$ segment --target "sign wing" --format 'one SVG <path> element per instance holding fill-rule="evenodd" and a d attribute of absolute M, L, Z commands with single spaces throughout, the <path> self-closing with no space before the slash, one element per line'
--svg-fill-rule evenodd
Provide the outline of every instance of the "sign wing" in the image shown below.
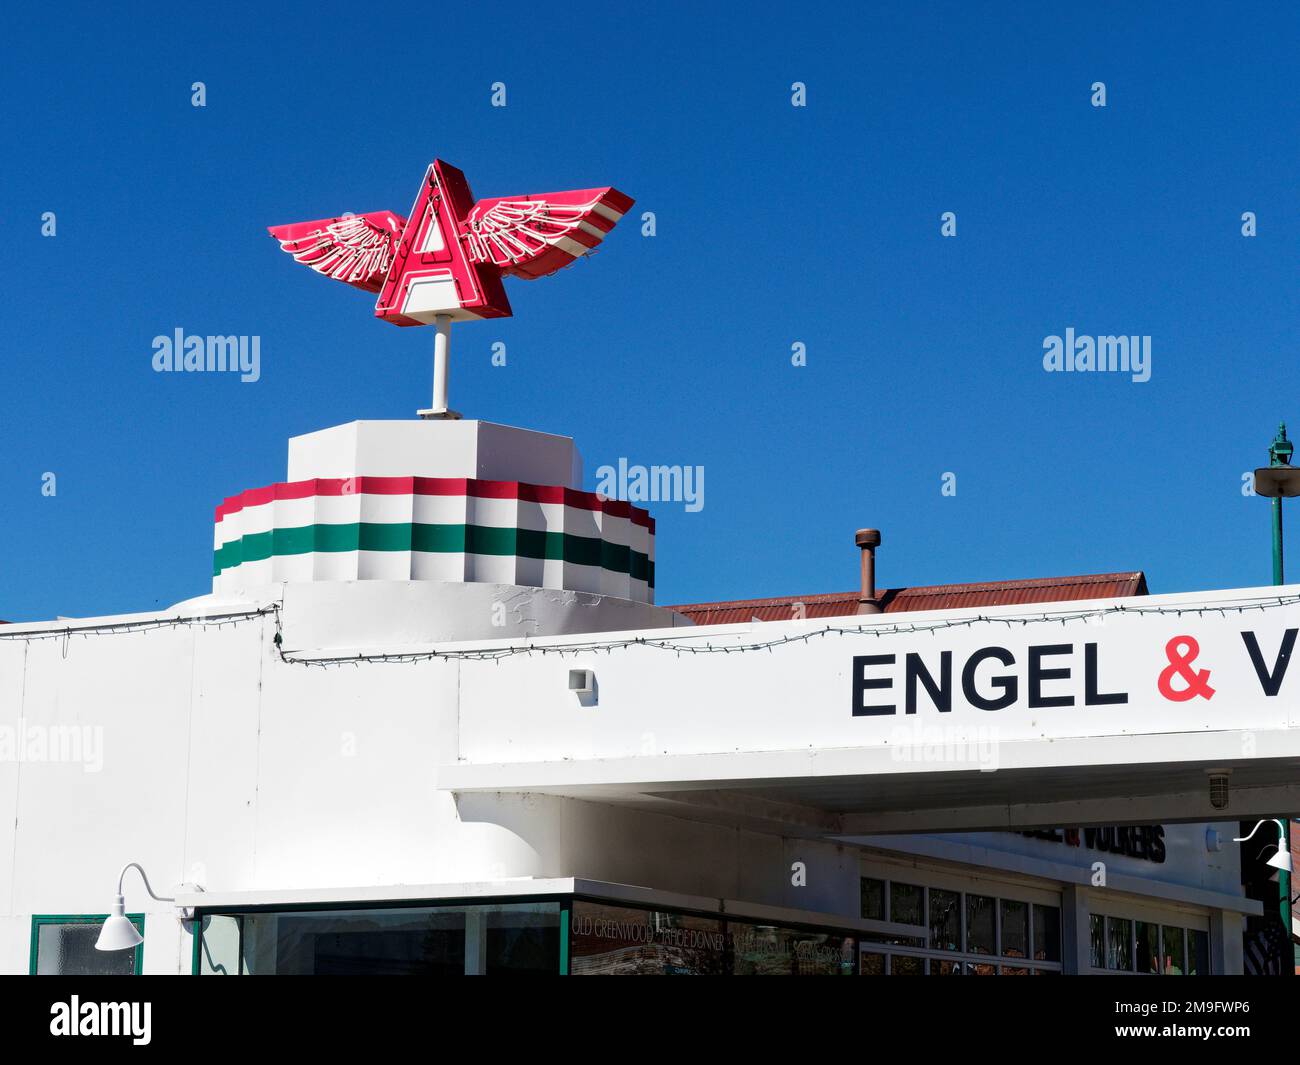
<path fill-rule="evenodd" d="M 466 221 L 464 240 L 471 261 L 496 266 L 502 273 L 531 279 L 548 275 L 591 253 L 634 201 L 613 189 L 606 188 L 482 200 L 475 204 Z"/>
<path fill-rule="evenodd" d="M 400 216 L 383 211 L 273 227 L 268 230 L 279 242 L 282 249 L 317 272 L 367 291 L 376 292 L 380 290 L 393 262 L 397 240 L 406 220 Z"/>

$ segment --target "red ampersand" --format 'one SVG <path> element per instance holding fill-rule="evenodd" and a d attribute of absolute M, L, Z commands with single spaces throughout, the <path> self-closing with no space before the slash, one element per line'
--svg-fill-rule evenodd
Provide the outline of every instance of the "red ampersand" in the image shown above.
<path fill-rule="evenodd" d="M 1169 665 L 1161 671 L 1158 680 L 1158 688 L 1161 695 L 1169 701 L 1183 702 L 1197 696 L 1210 699 L 1216 691 L 1208 683 L 1211 671 L 1207 669 L 1192 669 L 1192 663 L 1200 653 L 1198 641 L 1190 635 L 1179 635 L 1166 642 L 1165 652 Z M 1176 691 L 1170 683 L 1175 675 L 1183 680 L 1185 687 Z"/>

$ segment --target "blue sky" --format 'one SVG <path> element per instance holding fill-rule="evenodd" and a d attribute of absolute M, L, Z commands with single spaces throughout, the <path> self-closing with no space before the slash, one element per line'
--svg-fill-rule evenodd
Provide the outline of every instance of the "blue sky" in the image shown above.
<path fill-rule="evenodd" d="M 1253 585 L 1270 581 L 1268 503 L 1241 495 L 1241 473 L 1262 462 L 1277 421 L 1290 417 L 1300 437 L 1297 343 L 1300 158 L 1300 14 L 1285 5 L 966 4 L 494 5 L 136 7 L 131 12 L 53 5 L 10 15 L 0 80 L 5 144 L 0 379 L 0 617 L 16 620 L 155 609 L 209 589 L 213 508 L 225 495 L 284 479 L 288 436 L 359 418 L 406 418 L 428 401 L 431 329 L 395 329 L 372 318 L 373 298 L 311 274 L 278 251 L 264 227 L 350 211 L 407 210 L 425 165 L 437 155 L 463 168 L 478 196 L 614 184 L 658 219 L 653 239 L 628 217 L 592 260 L 537 283 L 507 282 L 516 317 L 456 329 L 452 400 L 467 415 L 575 436 L 592 475 L 605 462 L 704 466 L 705 508 L 656 504 L 659 602 L 839 591 L 856 585 L 855 527 L 882 527 L 882 586 L 1144 569 L 1155 592 Z M 173 331 L 261 336 L 261 381 L 152 372 L 152 337 Z M 1152 336 L 1152 378 L 1043 372 L 1042 339 L 1065 332 Z M 942 212 L 957 213 L 957 237 L 940 237 Z M 1258 237 L 1241 236 L 1242 212 L 1257 213 Z M 807 83 L 807 107 L 791 107 L 792 82 Z M 207 107 L 191 107 L 192 82 L 206 83 Z M 496 81 L 507 84 L 507 108 L 489 106 Z M 507 343 L 507 367 L 489 364 L 496 340 Z M 1106 83 L 1107 107 L 1090 105 L 1093 82 Z M 57 237 L 40 235 L 45 211 L 57 213 Z M 807 367 L 790 365 L 793 342 L 807 345 Z M 57 474 L 57 496 L 41 495 L 43 473 Z M 957 495 L 940 494 L 944 472 L 957 474 Z"/>

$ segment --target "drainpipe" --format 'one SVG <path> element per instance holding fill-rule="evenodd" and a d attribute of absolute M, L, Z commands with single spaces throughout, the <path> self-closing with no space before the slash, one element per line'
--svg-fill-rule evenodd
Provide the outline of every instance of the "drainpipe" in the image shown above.
<path fill-rule="evenodd" d="M 875 529 L 859 529 L 855 535 L 855 542 L 861 550 L 861 583 L 859 599 L 858 614 L 877 614 L 881 612 L 881 607 L 876 595 L 875 580 L 875 549 L 880 545 L 882 540 L 880 531 Z"/>

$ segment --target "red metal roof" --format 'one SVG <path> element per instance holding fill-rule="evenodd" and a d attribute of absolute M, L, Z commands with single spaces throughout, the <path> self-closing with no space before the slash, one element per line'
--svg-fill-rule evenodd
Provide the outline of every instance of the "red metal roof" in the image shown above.
<path fill-rule="evenodd" d="M 1148 594 L 1144 573 L 1134 572 L 913 587 L 877 591 L 885 613 L 927 610 L 937 610 L 1136 596 Z M 794 617 L 820 618 L 853 615 L 858 611 L 859 591 L 676 605 L 668 608 L 683 614 L 699 625 L 744 623 L 754 620 L 765 621 L 788 620 Z"/>

